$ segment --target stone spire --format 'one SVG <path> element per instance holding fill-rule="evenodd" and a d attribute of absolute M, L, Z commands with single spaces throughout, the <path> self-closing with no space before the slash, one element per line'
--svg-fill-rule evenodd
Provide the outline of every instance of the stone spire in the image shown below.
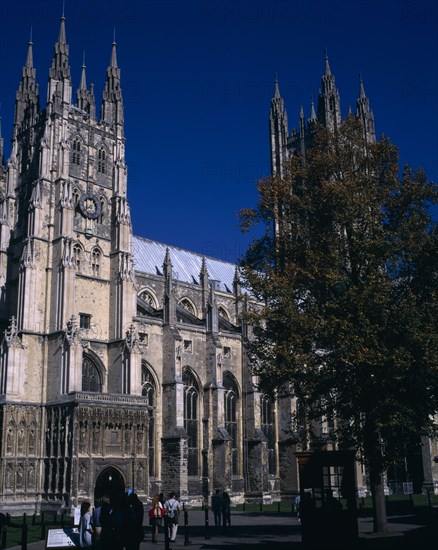
<path fill-rule="evenodd" d="M 36 82 L 36 70 L 33 66 L 33 43 L 31 39 L 29 41 L 25 65 L 22 70 L 22 78 L 16 95 L 14 125 L 14 138 L 19 127 L 26 117 L 26 125 L 32 125 L 35 121 L 36 116 L 39 111 L 39 100 L 38 85 Z"/>
<path fill-rule="evenodd" d="M 374 116 L 369 104 L 369 100 L 366 96 L 363 81 L 359 74 L 360 82 L 359 97 L 356 102 L 356 117 L 361 123 L 364 129 L 364 134 L 365 140 L 369 143 L 374 143 L 376 139 L 375 138 L 375 133 Z"/>
<path fill-rule="evenodd" d="M 120 70 L 117 64 L 117 58 L 116 43 L 114 39 L 112 46 L 110 64 L 107 71 L 106 81 L 103 94 L 101 121 L 111 126 L 118 126 L 123 131 L 124 118 L 123 111 L 123 104 L 120 81 Z"/>
<path fill-rule="evenodd" d="M 82 67 L 80 84 L 79 88 L 76 93 L 77 102 L 77 106 L 88 113 L 93 120 L 95 117 L 95 108 L 94 87 L 91 83 L 89 92 L 87 88 L 86 77 L 85 52 L 84 54 Z"/>
<path fill-rule="evenodd" d="M 176 302 L 174 293 L 173 288 L 173 268 L 170 255 L 170 251 L 167 246 L 163 266 L 163 275 L 165 279 L 164 288 L 164 307 L 163 311 L 164 319 L 165 324 L 172 326 L 176 323 Z"/>
<path fill-rule="evenodd" d="M 321 86 L 321 91 L 318 100 L 318 121 L 332 131 L 335 131 L 340 125 L 341 119 L 340 96 L 335 83 L 335 77 L 331 72 L 327 52 L 326 50 L 325 57 L 325 72 L 322 77 Z"/>
<path fill-rule="evenodd" d="M 286 157 L 286 147 L 288 136 L 288 121 L 283 99 L 280 94 L 278 79 L 276 77 L 274 91 L 274 96 L 271 101 L 270 116 L 270 130 L 271 152 L 271 174 L 281 174 Z"/>
<path fill-rule="evenodd" d="M 62 103 L 71 105 L 71 91 L 72 91 L 69 61 L 69 47 L 66 42 L 65 21 L 64 15 L 61 16 L 60 27 L 58 40 L 55 44 L 51 67 L 49 71 L 49 82 L 47 96 L 47 103 L 58 110 Z"/>
<path fill-rule="evenodd" d="M 317 119 L 316 120 L 316 115 L 315 108 L 313 100 L 313 96 L 311 96 L 311 112 L 309 120 L 309 123 L 315 123 Z"/>
<path fill-rule="evenodd" d="M 50 71 L 50 78 L 57 80 L 71 79 L 68 56 L 69 54 L 69 47 L 66 42 L 65 21 L 65 17 L 62 15 L 60 25 L 59 36 L 54 48 L 54 54 Z"/>

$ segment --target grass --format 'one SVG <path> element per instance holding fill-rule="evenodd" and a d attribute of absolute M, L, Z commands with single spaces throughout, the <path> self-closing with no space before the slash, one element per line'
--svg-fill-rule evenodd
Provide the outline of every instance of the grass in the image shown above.
<path fill-rule="evenodd" d="M 23 521 L 23 516 L 18 517 L 12 517 L 10 523 L 7 527 L 6 548 L 22 545 Z M 28 544 L 42 540 L 42 532 L 41 517 L 36 515 L 34 521 L 31 515 L 25 518 L 28 530 L 27 537 Z M 61 522 L 59 518 L 55 521 L 52 513 L 49 515 L 45 515 L 44 522 L 45 526 L 44 535 L 44 540 L 46 537 L 47 529 L 62 528 Z M 73 527 L 73 518 L 65 517 L 64 523 L 63 527 Z"/>

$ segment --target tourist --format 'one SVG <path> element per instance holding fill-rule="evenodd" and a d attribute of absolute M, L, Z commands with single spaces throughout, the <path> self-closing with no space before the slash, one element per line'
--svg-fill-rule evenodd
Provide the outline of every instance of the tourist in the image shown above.
<path fill-rule="evenodd" d="M 178 519 L 179 511 L 181 508 L 180 503 L 176 500 L 175 496 L 175 492 L 172 491 L 169 495 L 169 499 L 164 503 L 165 512 L 167 519 L 168 535 L 171 542 L 175 542 L 177 532 L 178 528 Z"/>
<path fill-rule="evenodd" d="M 213 510 L 215 526 L 217 527 L 221 526 L 222 511 L 223 503 L 223 499 L 221 494 L 220 493 L 219 489 L 216 489 L 216 491 L 214 495 L 212 495 L 211 500 L 212 512 Z"/>
<path fill-rule="evenodd" d="M 143 504 L 135 493 L 131 492 L 127 498 L 126 528 L 126 550 L 139 550 L 140 544 L 144 537 L 143 522 L 144 511 Z"/>
<path fill-rule="evenodd" d="M 224 491 L 222 495 L 222 508 L 223 522 L 223 526 L 230 526 L 231 520 L 230 521 L 231 515 L 231 501 L 230 497 L 228 493 Z"/>
<path fill-rule="evenodd" d="M 91 504 L 88 502 L 83 502 L 81 505 L 81 514 L 79 526 L 80 547 L 92 547 L 92 537 L 93 531 L 91 521 Z"/>
<path fill-rule="evenodd" d="M 153 498 L 149 512 L 149 522 L 152 528 L 152 542 L 157 544 L 158 540 L 158 536 L 159 528 L 162 524 L 162 518 L 164 515 L 164 507 L 160 501 L 160 497 L 157 493 Z"/>

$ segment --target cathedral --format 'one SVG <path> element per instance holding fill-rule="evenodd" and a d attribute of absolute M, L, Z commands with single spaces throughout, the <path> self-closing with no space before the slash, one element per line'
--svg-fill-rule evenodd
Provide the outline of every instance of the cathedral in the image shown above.
<path fill-rule="evenodd" d="M 244 322 L 244 310 L 251 306 L 251 298 L 240 286 L 238 269 L 232 264 L 133 235 L 128 198 L 122 91 L 116 44 L 112 44 L 99 116 L 92 85 L 87 86 L 85 65 L 74 100 L 64 16 L 49 70 L 46 105 L 41 109 L 31 41 L 16 96 L 10 159 L 0 165 L 0 308 L 1 347 L 0 400 L 1 422 L 0 459 L 0 511 L 15 513 L 68 509 L 84 501 L 133 489 L 143 501 L 157 493 L 175 490 L 185 502 L 200 502 L 218 489 L 229 491 L 234 501 L 259 501 L 291 500 L 298 490 L 296 445 L 290 420 L 296 406 L 294 395 L 283 393 L 273 400 L 259 392 L 243 347 L 251 329 Z M 316 120 L 334 129 L 340 122 L 340 99 L 327 59 L 316 114 L 313 106 L 307 123 L 301 110 L 299 130 L 289 133 L 286 113 L 277 82 L 270 114 L 272 172 L 280 172 L 286 158 L 295 150 L 303 153 Z M 356 115 L 362 119 L 367 140 L 375 140 L 373 115 L 361 83 Z M 438 452 L 430 446 L 426 482 L 438 477 L 432 456 Z M 0 140 L 0 159 L 4 141 Z"/>

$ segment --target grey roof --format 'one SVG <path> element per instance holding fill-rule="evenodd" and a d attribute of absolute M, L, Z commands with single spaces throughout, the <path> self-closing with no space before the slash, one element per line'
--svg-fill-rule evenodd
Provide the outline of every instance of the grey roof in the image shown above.
<path fill-rule="evenodd" d="M 205 256 L 209 280 L 217 281 L 216 289 L 225 292 L 233 293 L 233 282 L 235 274 L 236 265 L 199 254 L 137 236 L 133 236 L 133 246 L 134 268 L 137 271 L 149 274 L 162 275 L 166 249 L 169 249 L 170 256 L 173 268 L 173 277 L 180 281 L 193 284 L 200 284 L 200 276 L 202 260 Z"/>

